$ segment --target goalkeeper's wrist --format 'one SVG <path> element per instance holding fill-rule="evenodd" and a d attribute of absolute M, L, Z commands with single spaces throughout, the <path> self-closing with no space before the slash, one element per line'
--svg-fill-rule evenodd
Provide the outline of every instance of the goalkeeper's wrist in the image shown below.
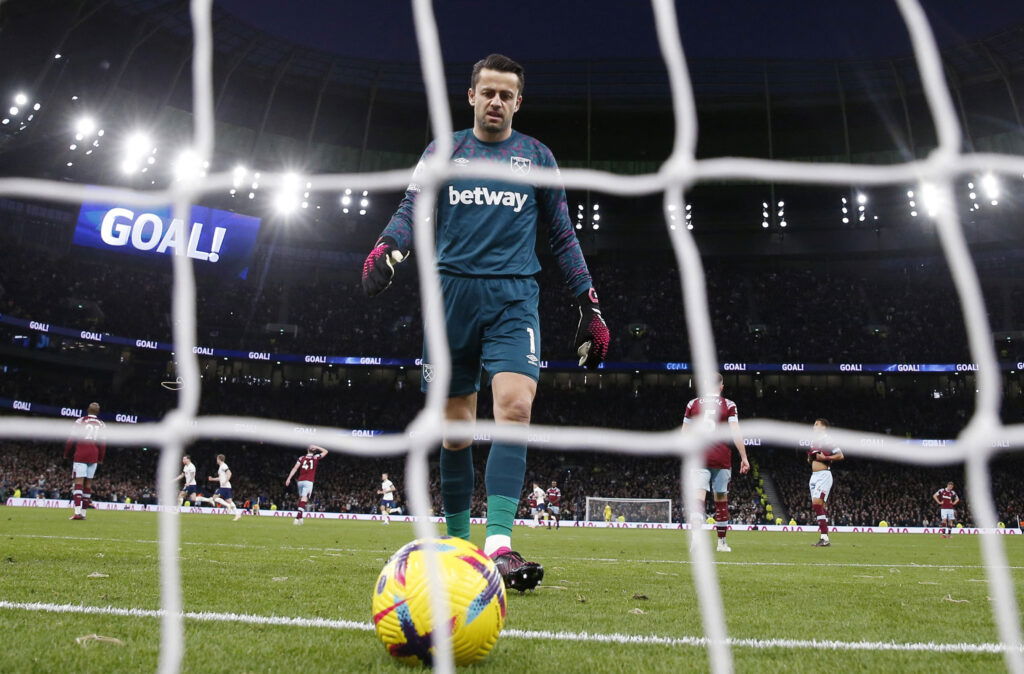
<path fill-rule="evenodd" d="M 383 245 L 394 250 L 398 250 L 399 248 L 397 241 L 391 237 L 386 235 L 380 237 L 374 245 L 374 249 Z"/>
<path fill-rule="evenodd" d="M 581 308 L 599 308 L 599 300 L 596 291 L 592 286 L 579 294 L 576 299 L 578 304 Z"/>

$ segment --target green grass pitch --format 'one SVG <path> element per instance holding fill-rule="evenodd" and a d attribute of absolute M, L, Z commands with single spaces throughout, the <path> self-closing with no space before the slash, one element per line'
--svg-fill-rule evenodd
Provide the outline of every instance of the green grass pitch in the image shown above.
<path fill-rule="evenodd" d="M 965 535 L 948 540 L 922 535 L 834 534 L 831 549 L 811 548 L 817 534 L 734 532 L 728 536 L 734 552 L 715 555 L 730 636 L 737 639 L 955 644 L 998 642 L 977 536 Z M 699 646 L 581 641 L 575 635 L 618 634 L 693 638 L 702 634 L 684 534 L 679 531 L 563 529 L 515 530 L 515 547 L 547 568 L 543 586 L 533 593 L 510 593 L 507 629 L 565 631 L 562 639 L 510 634 L 502 637 L 489 658 L 473 669 L 498 672 L 683 672 L 708 670 L 707 652 Z M 393 551 L 414 537 L 411 524 L 316 520 L 295 528 L 289 519 L 183 515 L 181 557 L 185 610 L 268 616 L 341 619 L 369 623 L 371 590 L 378 571 Z M 90 510 L 87 522 L 69 522 L 67 511 L 3 507 L 0 511 L 0 601 L 149 609 L 159 609 L 156 514 Z M 186 620 L 185 672 L 390 672 L 409 670 L 391 661 L 370 630 Z M 0 607 L 0 672 L 154 672 L 158 654 L 158 618 L 59 613 Z M 855 650 L 770 643 L 735 645 L 733 652 L 737 672 L 1004 671 L 999 653 L 945 653 L 926 650 Z M 1006 536 L 1005 541 L 1014 581 L 1018 602 L 1024 598 L 1024 536 Z M 91 634 L 115 637 L 125 643 L 77 645 L 75 638 Z M 484 531 L 474 528 L 473 538 L 481 544 Z"/>

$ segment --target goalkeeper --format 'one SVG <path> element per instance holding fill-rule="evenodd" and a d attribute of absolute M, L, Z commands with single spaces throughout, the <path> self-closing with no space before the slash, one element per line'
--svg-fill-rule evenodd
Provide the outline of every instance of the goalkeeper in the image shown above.
<path fill-rule="evenodd" d="M 452 368 L 445 418 L 454 421 L 475 422 L 482 370 L 486 372 L 492 386 L 494 421 L 500 424 L 529 424 L 541 361 L 537 274 L 541 268 L 535 252 L 538 229 L 544 228 L 561 273 L 580 310 L 574 345 L 581 365 L 594 370 L 605 359 L 610 340 L 588 269 L 568 213 L 564 189 L 542 187 L 511 181 L 529 176 L 533 166 L 557 169 L 554 157 L 544 144 L 511 128 L 513 116 L 521 108 L 524 79 L 522 66 L 503 55 L 493 54 L 474 65 L 467 99 L 474 112 L 474 128 L 454 133 L 452 160 L 455 167 L 470 170 L 475 163 L 493 163 L 507 168 L 510 180 L 481 179 L 456 174 L 440 187 L 435 215 L 437 264 L 440 275 Z M 526 443 L 493 442 L 485 470 L 488 516 L 484 551 L 494 559 L 508 587 L 522 591 L 536 586 L 543 578 L 543 568 L 511 550 L 511 531 L 525 477 Z M 449 535 L 468 539 L 474 476 L 471 437 L 444 438 L 440 462 L 441 488 Z M 407 256 L 413 240 L 413 207 L 421 187 L 414 181 L 362 267 L 362 285 L 367 294 L 373 297 L 391 285 L 395 265 Z M 430 384 L 433 372 L 425 345 L 423 357 L 423 389 Z M 423 159 L 435 152 L 433 142 L 424 152 Z"/>

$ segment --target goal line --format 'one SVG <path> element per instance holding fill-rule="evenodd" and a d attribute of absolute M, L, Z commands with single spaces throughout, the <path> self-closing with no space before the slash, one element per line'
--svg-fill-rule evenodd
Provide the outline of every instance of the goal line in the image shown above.
<path fill-rule="evenodd" d="M 771 649 L 858 651 L 938 652 L 956 654 L 999 654 L 1011 650 L 1022 651 L 1022 647 L 1012 647 L 999 643 L 962 643 L 858 641 L 787 639 L 728 638 L 730 647 L 762 650 Z M 708 638 L 696 636 L 672 637 L 649 635 L 610 634 L 583 632 L 505 629 L 501 633 L 504 638 L 629 645 L 649 645 L 706 648 L 709 644 Z M 373 631 L 373 624 L 350 620 L 306 617 L 269 616 L 250 614 L 211 612 L 183 612 L 182 617 L 186 620 L 201 622 L 213 622 L 358 631 Z M 163 610 L 32 602 L 16 602 L 0 600 L 0 610 L 21 611 L 141 618 L 163 618 L 167 612 Z"/>

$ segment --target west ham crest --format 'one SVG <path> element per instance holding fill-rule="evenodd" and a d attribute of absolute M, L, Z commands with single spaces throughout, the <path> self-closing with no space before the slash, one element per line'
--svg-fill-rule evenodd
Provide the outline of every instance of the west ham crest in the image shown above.
<path fill-rule="evenodd" d="M 511 156 L 511 169 L 513 173 L 517 173 L 523 175 L 525 175 L 529 173 L 532 167 L 532 163 L 530 159 L 516 156 Z"/>

